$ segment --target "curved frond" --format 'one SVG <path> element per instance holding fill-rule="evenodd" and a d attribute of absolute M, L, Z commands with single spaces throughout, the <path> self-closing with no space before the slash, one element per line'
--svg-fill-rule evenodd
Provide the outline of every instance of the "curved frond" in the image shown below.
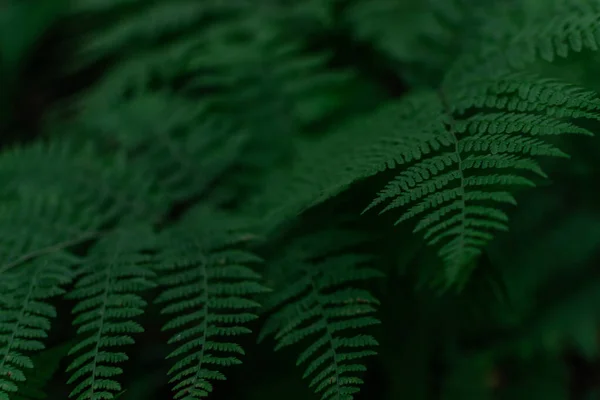
<path fill-rule="evenodd" d="M 444 134 L 446 117 L 441 111 L 441 105 L 432 92 L 418 92 L 407 96 L 403 99 L 383 106 L 368 115 L 357 118 L 324 138 L 317 140 L 307 140 L 299 145 L 298 156 L 290 168 L 277 170 L 268 178 L 268 190 L 258 195 L 252 203 L 260 215 L 267 214 L 276 224 L 319 204 L 341 193 L 353 184 L 382 172 L 419 159 L 440 148 L 439 138 Z"/>
<path fill-rule="evenodd" d="M 78 301 L 72 311 L 76 316 L 73 323 L 77 328 L 78 341 L 68 353 L 76 357 L 66 370 L 70 373 L 69 384 L 77 383 L 69 396 L 81 400 L 113 398 L 121 389 L 121 385 L 115 380 L 123 371 L 118 365 L 129 359 L 123 347 L 134 343 L 133 336 L 145 331 L 134 319 L 143 313 L 146 305 L 139 293 L 155 286 L 153 280 L 155 275 L 149 266 L 149 256 L 140 253 L 152 245 L 152 236 L 147 227 L 117 230 L 97 243 L 92 250 L 80 272 L 74 290 L 67 296 Z"/>
<path fill-rule="evenodd" d="M 353 399 L 363 381 L 357 376 L 366 369 L 358 360 L 377 354 L 371 349 L 378 344 L 372 336 L 361 333 L 362 329 L 380 322 L 372 316 L 379 302 L 368 291 L 355 287 L 355 283 L 381 276 L 378 271 L 367 265 L 373 260 L 370 256 L 349 252 L 349 246 L 355 243 L 354 236 L 346 231 L 333 230 L 299 238 L 293 242 L 282 257 L 270 266 L 280 277 L 275 291 L 267 297 L 265 305 L 273 312 L 263 328 L 261 338 L 272 334 L 277 342 L 276 350 L 299 343 L 310 343 L 299 356 L 297 364 L 305 367 L 304 378 L 310 378 L 310 387 L 324 399 Z M 349 239 L 346 245 L 337 249 L 348 251 L 341 254 L 327 254 L 327 250 L 321 251 L 317 250 L 330 241 L 344 243 L 343 238 Z M 335 247 L 329 250 L 335 252 Z"/>
<path fill-rule="evenodd" d="M 162 313 L 171 318 L 162 330 L 173 332 L 169 344 L 177 347 L 167 357 L 176 360 L 169 373 L 175 394 L 173 398 L 188 400 L 206 398 L 213 390 L 212 381 L 225 379 L 223 368 L 241 363 L 239 357 L 245 353 L 240 345 L 225 338 L 250 333 L 248 323 L 257 318 L 253 311 L 260 305 L 252 298 L 266 290 L 259 282 L 260 276 L 248 266 L 261 261 L 257 256 L 243 249 L 250 236 L 234 223 L 228 224 L 225 216 L 201 210 L 187 215 L 184 222 L 164 234 L 156 267 L 160 274 L 159 282 L 163 290 L 155 302 L 163 306 Z"/>
<path fill-rule="evenodd" d="M 38 352 L 45 348 L 43 341 L 47 336 L 50 329 L 50 320 L 56 316 L 56 308 L 48 303 L 51 298 L 65 293 L 64 286 L 70 282 L 73 277 L 69 264 L 55 257 L 47 259 L 38 259 L 9 272 L 2 273 L 0 281 L 0 399 L 8 400 L 10 395 L 18 390 L 18 384 L 26 380 L 26 369 L 36 368 L 30 356 L 32 352 Z"/>
<path fill-rule="evenodd" d="M 502 210 L 502 204 L 516 204 L 516 200 L 508 189 L 515 186 L 535 186 L 534 182 L 523 174 L 529 172 L 545 176 L 536 158 L 540 156 L 563 157 L 568 156 L 546 138 L 566 133 L 592 135 L 590 131 L 562 118 L 585 117 L 600 109 L 600 104 L 594 96 L 571 86 L 541 79 L 536 82 L 517 84 L 510 80 L 481 87 L 483 101 L 473 104 L 474 96 L 465 97 L 460 91 L 440 94 L 440 102 L 450 119 L 446 124 L 446 132 L 440 135 L 440 151 L 431 157 L 426 157 L 413 163 L 387 184 L 366 210 L 387 203 L 381 214 L 399 207 L 409 206 L 396 223 L 415 217 L 420 218 L 414 232 L 423 231 L 429 244 L 440 246 L 439 253 L 446 265 L 446 284 L 456 283 L 465 266 L 472 263 L 481 253 L 482 249 L 493 237 L 494 232 L 507 230 L 507 216 Z M 533 109 L 505 106 L 513 101 L 536 105 Z M 505 103 L 500 105 L 496 100 L 498 93 L 504 97 Z M 489 112 L 497 107 L 499 112 Z M 477 106 L 482 106 L 478 113 Z"/>
<path fill-rule="evenodd" d="M 557 118 L 586 118 L 598 120 L 600 118 L 597 112 L 600 108 L 600 102 L 596 93 L 557 79 L 542 78 L 534 74 L 526 72 L 510 72 L 495 77 L 479 76 L 472 76 L 460 82 L 448 83 L 444 87 L 450 110 L 459 114 L 463 114 L 472 108 L 485 109 L 495 109 L 516 112 L 540 113 Z"/>

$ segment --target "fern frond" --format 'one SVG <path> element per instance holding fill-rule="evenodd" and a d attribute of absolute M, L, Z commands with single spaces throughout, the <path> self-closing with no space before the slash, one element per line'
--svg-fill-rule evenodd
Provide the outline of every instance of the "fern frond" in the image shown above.
<path fill-rule="evenodd" d="M 445 131 L 444 122 L 446 118 L 435 101 L 435 95 L 430 92 L 416 92 L 397 102 L 387 104 L 367 115 L 354 120 L 322 139 L 308 140 L 299 144 L 297 158 L 289 170 L 278 170 L 269 177 L 268 190 L 253 199 L 253 206 L 257 208 L 259 215 L 267 214 L 274 224 L 288 219 L 335 196 L 348 188 L 354 183 L 384 171 L 415 160 L 440 148 L 438 137 Z"/>
<path fill-rule="evenodd" d="M 446 82 L 452 82 L 470 75 L 493 76 L 508 69 L 520 70 L 539 59 L 550 62 L 558 58 L 565 58 L 572 52 L 578 53 L 586 50 L 597 51 L 599 47 L 597 21 L 600 17 L 600 7 L 597 2 L 586 0 L 578 0 L 570 2 L 559 1 L 546 6 L 544 12 L 539 12 L 539 8 L 533 11 L 516 7 L 517 12 L 507 11 L 507 7 L 496 7 L 503 12 L 484 15 L 481 25 L 485 28 L 479 35 L 481 39 L 478 44 L 464 52 L 450 69 L 446 77 Z"/>
<path fill-rule="evenodd" d="M 164 234 L 156 268 L 161 274 L 159 282 L 164 289 L 155 302 L 164 306 L 162 313 L 172 318 L 162 329 L 174 332 L 168 343 L 178 347 L 168 356 L 177 360 L 169 372 L 175 394 L 174 398 L 187 400 L 204 398 L 213 391 L 212 381 L 225 379 L 222 369 L 231 365 L 240 364 L 239 356 L 244 354 L 242 347 L 235 343 L 221 338 L 238 336 L 252 332 L 246 325 L 257 317 L 253 312 L 259 305 L 252 297 L 267 290 L 258 282 L 261 277 L 248 266 L 261 261 L 257 256 L 243 249 L 243 245 L 250 237 L 234 222 L 228 222 L 225 216 L 201 210 L 187 215 L 184 222 Z"/>
<path fill-rule="evenodd" d="M 380 322 L 371 316 L 378 302 L 368 291 L 354 287 L 353 283 L 381 276 L 377 270 L 365 265 L 373 260 L 370 256 L 349 252 L 335 255 L 336 250 L 347 250 L 355 241 L 353 235 L 345 231 L 330 230 L 299 238 L 292 243 L 283 256 L 269 267 L 282 277 L 277 283 L 278 290 L 266 298 L 265 306 L 274 311 L 263 327 L 261 338 L 272 334 L 277 341 L 276 350 L 308 340 L 312 343 L 300 354 L 296 365 L 305 365 L 304 378 L 312 377 L 309 386 L 324 399 L 352 399 L 363 382 L 357 375 L 366 368 L 356 360 L 376 354 L 371 348 L 378 343 L 372 336 L 353 332 Z M 337 246 L 330 250 L 333 254 L 324 249 L 329 242 L 344 244 L 343 238 L 348 238 L 347 247 Z"/>
<path fill-rule="evenodd" d="M 69 254 L 65 249 L 101 235 L 96 215 L 87 213 L 85 209 L 77 209 L 61 198 L 41 195 L 41 196 L 26 196 L 0 202 L 0 257 L 2 261 L 0 265 L 0 276 L 14 268 L 40 257 L 57 257 L 68 263 L 77 262 L 77 258 Z"/>
<path fill-rule="evenodd" d="M 214 94 L 209 96 L 217 111 L 228 117 L 232 117 L 266 146 L 272 147 L 278 143 L 290 140 L 291 136 L 300 133 L 305 125 L 319 120 L 336 109 L 341 101 L 338 89 L 352 78 L 352 74 L 342 71 L 336 71 L 326 65 L 331 55 L 325 54 L 311 54 L 304 51 L 302 42 L 290 37 L 274 21 L 263 14 L 254 12 L 244 14 L 208 28 L 204 34 L 204 41 L 190 58 L 189 69 L 198 77 L 189 85 L 192 90 L 215 90 Z"/>
<path fill-rule="evenodd" d="M 49 197 L 57 199 L 63 199 L 75 209 L 83 210 L 85 215 L 95 215 L 96 220 L 94 226 L 112 221 L 116 217 L 128 216 L 128 218 L 160 214 L 166 206 L 155 189 L 153 179 L 144 171 L 131 168 L 123 152 L 117 152 L 110 155 L 101 155 L 95 145 L 89 142 L 82 144 L 70 138 L 53 140 L 49 142 L 39 141 L 30 146 L 16 147 L 4 152 L 0 158 L 0 177 L 5 183 L 0 191 L 0 195 L 10 199 L 16 196 L 24 199 Z"/>
<path fill-rule="evenodd" d="M 161 193 L 162 202 L 168 203 L 180 201 L 202 193 L 224 170 L 235 164 L 247 139 L 247 135 L 235 132 L 227 122 L 211 115 L 203 103 L 198 104 L 165 91 L 143 94 L 117 106 L 106 104 L 87 109 L 82 115 L 79 127 L 85 130 L 87 134 L 106 146 L 116 142 L 131 162 L 140 171 L 145 171 L 155 182 L 156 189 Z M 197 174 L 200 169 L 203 173 Z"/>
<path fill-rule="evenodd" d="M 403 206 L 412 205 L 396 223 L 415 217 L 421 217 L 415 231 L 423 231 L 430 245 L 440 245 L 439 255 L 445 260 L 447 283 L 456 282 L 460 272 L 480 254 L 482 249 L 493 237 L 492 232 L 507 230 L 506 215 L 497 208 L 503 204 L 517 204 L 513 195 L 504 189 L 513 186 L 533 186 L 534 182 L 520 173 L 529 172 L 545 176 L 534 157 L 541 156 L 566 157 L 566 153 L 541 138 L 566 133 L 593 135 L 590 131 L 560 118 L 593 115 L 592 110 L 597 110 L 600 104 L 591 94 L 551 81 L 540 80 L 533 85 L 524 82 L 521 86 L 507 84 L 489 85 L 486 89 L 494 87 L 505 96 L 506 104 L 498 105 L 495 101 L 495 93 L 481 101 L 483 110 L 477 113 L 473 104 L 453 106 L 449 99 L 467 99 L 461 94 L 447 96 L 443 92 L 439 98 L 440 112 L 447 113 L 452 119 L 445 124 L 447 131 L 439 136 L 440 154 L 418 160 L 407 168 L 384 188 L 366 210 L 384 203 L 388 203 L 381 213 Z M 513 109 L 504 105 L 515 100 L 535 104 L 537 108 L 532 110 Z M 466 116 L 454 115 L 453 110 L 470 110 Z M 503 112 L 489 112 L 485 108 L 500 108 Z"/>
<path fill-rule="evenodd" d="M 134 343 L 133 335 L 143 332 L 143 328 L 135 321 L 135 317 L 143 313 L 146 303 L 139 293 L 155 286 L 153 282 L 155 275 L 149 266 L 149 257 L 140 252 L 151 246 L 152 235 L 147 227 L 133 227 L 128 229 L 122 228 L 117 230 L 97 243 L 91 251 L 84 265 L 74 289 L 67 297 L 79 301 L 72 311 L 76 316 L 73 323 L 77 328 L 78 341 L 68 353 L 77 356 L 66 370 L 70 373 L 69 384 L 78 382 L 69 396 L 82 400 L 112 398 L 121 390 L 121 385 L 114 379 L 123 372 L 117 365 L 127 360 L 129 356 L 120 348 Z"/>
<path fill-rule="evenodd" d="M 0 205 L 0 230 L 2 234 L 0 256 L 3 261 L 0 267 L 0 282 L 2 286 L 0 293 L 0 338 L 1 349 L 0 368 L 0 398 L 7 398 L 7 393 L 16 391 L 15 381 L 24 381 L 26 375 L 24 369 L 34 367 L 28 355 L 43 349 L 43 341 L 50 327 L 50 320 L 57 312 L 48 302 L 52 298 L 64 293 L 63 286 L 69 283 L 73 277 L 74 265 L 81 260 L 68 252 L 67 248 L 97 236 L 97 215 L 86 213 L 86 210 L 77 209 L 58 196 L 45 196 L 43 191 L 31 193 L 35 186 L 27 189 L 15 185 L 10 188 L 11 180 L 6 180 L 4 199 Z"/>
<path fill-rule="evenodd" d="M 50 329 L 50 320 L 56 316 L 56 308 L 47 302 L 52 298 L 65 293 L 64 286 L 72 280 L 73 276 L 69 263 L 59 257 L 34 260 L 16 269 L 1 274 L 0 285 L 0 399 L 9 400 L 11 393 L 18 391 L 18 384 L 26 380 L 25 370 L 35 367 L 30 356 L 32 352 L 37 352 L 45 348 L 43 341 L 47 336 Z"/>
<path fill-rule="evenodd" d="M 1 333 L 9 336 L 3 367 L 13 379 L 23 380 L 22 367 L 32 367 L 27 352 L 41 349 L 41 340 L 49 329 L 48 317 L 54 316 L 54 309 L 43 300 L 48 297 L 63 293 L 59 286 L 59 282 L 70 281 L 74 264 L 81 261 L 68 252 L 69 248 L 103 235 L 107 224 L 112 223 L 115 217 L 134 217 L 136 213 L 149 211 L 146 201 L 151 201 L 151 197 L 142 199 L 147 184 L 142 180 L 137 193 L 127 192 L 136 185 L 130 185 L 129 179 L 140 175 L 127 169 L 123 164 L 110 164 L 114 159 L 99 156 L 88 147 L 76 152 L 72 143 L 54 142 L 15 149 L 4 153 L 0 159 L 0 172 L 4 177 L 0 207 L 0 229 L 2 233 L 0 276 L 3 283 L 13 282 L 15 287 L 6 287 L 1 291 L 7 302 L 0 307 L 1 318 L 6 322 Z M 91 278 L 106 272 L 91 260 L 85 273 L 90 274 L 80 282 L 90 282 Z M 76 295 L 94 295 L 92 287 L 85 287 L 75 290 Z M 15 385 L 3 381 L 4 391 L 14 391 Z M 15 319 L 14 312 L 21 302 L 21 319 Z M 91 328 L 90 321 L 83 320 L 84 329 Z M 126 274 L 127 270 L 118 271 L 113 275 Z M 23 297 L 26 288 L 30 297 Z M 79 397 L 89 399 L 85 392 Z M 28 338 L 21 337 L 23 329 Z M 102 374 L 104 370 L 100 367 L 97 374 Z M 93 387 L 92 393 L 100 387 Z M 20 348 L 24 343 L 28 348 Z"/>
<path fill-rule="evenodd" d="M 403 171 L 387 185 L 365 211 L 388 202 L 382 213 L 403 206 L 412 205 L 397 222 L 421 215 L 416 231 L 423 230 L 431 244 L 441 244 L 440 254 L 446 263 L 447 282 L 455 282 L 463 266 L 472 262 L 481 252 L 482 247 L 493 238 L 492 231 L 506 230 L 506 215 L 499 207 L 517 202 L 507 188 L 518 186 L 531 186 L 535 183 L 525 174 L 532 173 L 542 177 L 546 176 L 537 160 L 539 156 L 566 157 L 565 153 L 548 139 L 565 133 L 591 135 L 590 131 L 572 122 L 571 118 L 599 118 L 600 103 L 595 95 L 576 86 L 523 74 L 511 74 L 498 78 L 470 82 L 473 86 L 458 84 L 445 86 L 441 92 L 425 91 L 409 95 L 399 102 L 387 105 L 361 121 L 319 142 L 313 142 L 300 149 L 300 157 L 291 170 L 273 176 L 272 192 L 259 199 L 266 202 L 261 206 L 272 211 L 275 221 L 284 220 L 337 194 L 354 183 L 389 169 L 403 167 Z"/>
<path fill-rule="evenodd" d="M 509 72 L 496 77 L 472 76 L 460 82 L 448 83 L 444 88 L 451 111 L 461 114 L 472 108 L 495 109 L 510 111 L 531 112 L 547 114 L 548 116 L 560 118 L 586 118 L 598 120 L 600 118 L 597 112 L 600 108 L 600 102 L 594 92 L 585 90 L 578 86 L 555 79 L 543 78 L 529 72 Z M 547 124 L 547 119 L 542 122 Z"/>

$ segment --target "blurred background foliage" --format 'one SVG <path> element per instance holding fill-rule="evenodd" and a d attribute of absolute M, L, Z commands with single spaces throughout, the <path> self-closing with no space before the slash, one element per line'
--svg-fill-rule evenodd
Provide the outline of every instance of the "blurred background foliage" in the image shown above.
<path fill-rule="evenodd" d="M 222 131 L 233 154 L 243 145 L 246 157 L 228 186 L 216 192 L 213 201 L 251 210 L 240 193 L 255 193 L 256 174 L 270 174 L 312 136 L 324 135 L 345 121 L 413 88 L 435 85 L 453 55 L 472 40 L 470 18 L 493 4 L 444 0 L 262 0 L 151 1 L 125 0 L 4 0 L 0 6 L 0 125 L 2 146 L 28 141 L 77 126 L 77 133 L 102 143 L 108 152 L 115 143 L 133 148 L 146 134 L 183 126 Z M 409 230 L 403 227 L 393 228 L 380 218 L 371 218 L 363 225 L 381 234 L 382 262 L 389 276 L 372 287 L 382 302 L 376 336 L 381 344 L 379 355 L 369 361 L 365 387 L 357 398 L 373 400 L 600 399 L 600 193 L 595 184 L 600 181 L 600 137 L 563 143 L 572 159 L 549 166 L 549 185 L 521 194 L 508 231 L 495 239 L 463 292 L 440 295 L 426 286 L 413 286 L 439 262 Z M 243 366 L 232 369 L 227 382 L 218 384 L 212 399 L 299 400 L 314 398 L 296 371 L 293 354 L 271 351 L 271 343 L 256 345 L 254 337 L 249 337 Z M 144 320 L 148 333 L 134 347 L 121 400 L 171 398 L 163 383 L 165 349 L 156 338 L 164 338 L 157 324 Z M 66 326 L 53 329 L 49 349 L 39 356 L 40 362 L 20 399 L 66 399 L 64 368 Z M 582 52 L 559 62 L 535 65 L 546 74 L 563 77 L 600 92 L 599 53 Z M 314 211 L 327 216 L 327 206 L 355 211 L 366 202 L 360 191 L 350 191 Z M 202 101 L 202 112 L 228 116 L 229 125 L 219 126 L 181 110 Z M 229 19 L 227 8 L 237 8 L 254 16 Z M 542 13 L 547 0 L 520 2 Z M 276 79 L 291 82 L 282 93 Z M 45 387 L 47 396 L 36 390 Z"/>

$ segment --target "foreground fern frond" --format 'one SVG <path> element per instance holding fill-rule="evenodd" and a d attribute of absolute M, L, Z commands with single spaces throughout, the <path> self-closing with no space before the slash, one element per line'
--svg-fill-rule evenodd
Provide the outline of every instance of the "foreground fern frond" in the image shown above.
<path fill-rule="evenodd" d="M 600 120 L 598 112 L 600 108 L 600 102 L 596 93 L 557 79 L 540 78 L 534 74 L 526 72 L 506 73 L 496 78 L 482 77 L 475 75 L 465 76 L 465 80 L 452 84 L 448 84 L 445 91 L 449 109 L 454 113 L 461 115 L 473 109 L 491 110 L 495 109 L 511 113 L 501 118 L 508 118 L 515 113 L 523 113 L 520 118 L 530 119 L 528 124 L 523 121 L 511 129 L 536 129 L 530 134 L 537 135 L 541 129 L 549 134 L 558 134 L 558 130 L 550 129 L 554 123 L 568 131 L 573 130 L 579 133 L 587 134 L 568 122 L 567 118 L 575 119 L 580 118 L 595 120 Z"/>
<path fill-rule="evenodd" d="M 177 360 L 169 372 L 176 399 L 192 400 L 207 397 L 213 390 L 212 380 L 225 380 L 222 368 L 241 363 L 238 356 L 244 354 L 242 347 L 221 337 L 233 337 L 251 332 L 247 324 L 258 317 L 253 312 L 259 305 L 252 297 L 267 291 L 258 281 L 261 277 L 248 266 L 262 261 L 257 256 L 243 249 L 250 236 L 239 226 L 227 222 L 227 216 L 200 210 L 187 215 L 185 221 L 165 233 L 157 261 L 157 269 L 161 275 L 159 282 L 164 289 L 155 302 L 164 306 L 162 313 L 172 318 L 162 329 L 174 332 L 168 343 L 178 347 L 168 356 Z"/>
<path fill-rule="evenodd" d="M 364 381 L 356 376 L 366 368 L 356 360 L 377 354 L 369 348 L 377 346 L 377 341 L 370 335 L 350 333 L 380 322 L 371 316 L 378 302 L 368 291 L 354 287 L 353 283 L 380 276 L 380 272 L 365 265 L 373 259 L 366 255 L 353 253 L 335 254 L 336 250 L 348 250 L 356 241 L 356 236 L 345 231 L 331 230 L 298 239 L 287 249 L 285 255 L 270 267 L 279 278 L 277 283 L 282 286 L 268 297 L 265 306 L 275 311 L 263 328 L 261 338 L 273 334 L 277 342 L 276 350 L 310 339 L 312 343 L 300 354 L 296 365 L 306 365 L 304 378 L 312 377 L 309 385 L 324 399 L 350 400 Z"/>
<path fill-rule="evenodd" d="M 52 298 L 65 293 L 64 287 L 73 278 L 68 262 L 55 258 L 35 260 L 15 270 L 2 273 L 0 281 L 0 400 L 10 400 L 9 395 L 18 390 L 17 383 L 26 381 L 24 369 L 30 369 L 35 367 L 30 357 L 30 353 L 39 351 L 45 348 L 43 341 L 47 336 L 50 329 L 50 320 L 56 316 L 56 308 L 47 302 Z"/>
<path fill-rule="evenodd" d="M 307 140 L 299 143 L 298 156 L 289 170 L 276 170 L 269 178 L 267 190 L 257 196 L 251 204 L 262 213 L 267 213 L 275 223 L 287 220 L 338 195 L 355 183 L 389 169 L 417 159 L 439 147 L 437 140 L 438 134 L 444 130 L 442 122 L 445 117 L 440 113 L 432 93 L 424 91 L 413 93 L 398 101 L 387 104 L 366 115 L 354 119 L 323 139 Z M 423 144 L 430 144 L 429 149 Z"/>
<path fill-rule="evenodd" d="M 135 321 L 135 317 L 143 313 L 146 303 L 139 293 L 155 286 L 153 282 L 154 274 L 149 266 L 148 257 L 140 252 L 152 245 L 150 231 L 146 227 L 134 228 L 118 230 L 97 243 L 89 256 L 73 291 L 69 294 L 70 298 L 79 300 L 73 311 L 76 316 L 73 323 L 77 328 L 78 342 L 69 350 L 69 355 L 78 355 L 67 369 L 71 374 L 68 384 L 79 382 L 69 395 L 80 400 L 107 399 L 113 398 L 121 390 L 121 386 L 115 379 L 123 370 L 115 365 L 125 362 L 129 358 L 121 348 L 134 343 L 133 334 L 140 334 L 144 329 Z"/>
<path fill-rule="evenodd" d="M 365 211 L 386 203 L 382 213 L 410 205 L 397 222 L 421 216 L 415 231 L 423 231 L 430 244 L 439 246 L 439 253 L 446 263 L 446 276 L 437 283 L 454 284 L 493 237 L 492 232 L 507 230 L 508 215 L 503 211 L 503 204 L 516 204 L 509 187 L 534 186 L 533 176 L 546 176 L 538 162 L 539 157 L 567 157 L 550 139 L 563 134 L 593 135 L 591 131 L 573 122 L 576 118 L 597 119 L 600 103 L 595 95 L 576 86 L 519 72 L 492 79 L 476 79 L 449 85 L 440 91 L 425 91 L 409 95 L 399 102 L 383 107 L 346 130 L 306 147 L 291 171 L 273 177 L 273 188 L 260 198 L 265 209 L 271 209 L 277 220 L 285 220 L 336 195 L 354 183 L 387 170 L 402 167 L 403 171 L 383 189 Z"/>
<path fill-rule="evenodd" d="M 539 156 L 566 157 L 565 153 L 543 137 L 569 133 L 592 135 L 589 131 L 562 118 L 595 117 L 592 111 L 600 110 L 600 102 L 590 93 L 553 81 L 538 79 L 515 81 L 515 77 L 509 75 L 506 81 L 496 80 L 480 86 L 481 96 L 470 95 L 466 104 L 461 90 L 449 86 L 450 96 L 443 92 L 439 95 L 439 111 L 450 118 L 444 122 L 446 132 L 439 136 L 440 152 L 412 164 L 386 186 L 366 210 L 389 201 L 381 213 L 407 205 L 413 205 L 398 219 L 397 223 L 417 216 L 421 217 L 414 232 L 422 231 L 429 244 L 440 246 L 439 254 L 445 262 L 447 284 L 455 283 L 464 267 L 472 262 L 481 253 L 481 249 L 493 238 L 492 232 L 507 230 L 508 215 L 499 207 L 503 204 L 517 204 L 514 196 L 505 189 L 514 186 L 536 186 L 524 173 L 546 177 L 535 158 Z M 470 112 L 464 115 L 453 113 L 457 109 Z"/>
<path fill-rule="evenodd" d="M 521 383 L 507 368 L 539 366 L 515 359 L 546 352 L 546 363 L 562 367 L 564 350 L 594 360 L 600 353 L 597 337 L 599 296 L 597 270 L 600 195 L 592 189 L 599 176 L 596 144 L 577 149 L 577 135 L 591 136 L 600 124 L 600 98 L 582 87 L 600 88 L 593 69 L 600 58 L 600 0 L 73 0 L 49 37 L 0 37 L 0 68 L 14 78 L 5 94 L 2 126 L 0 170 L 0 400 L 48 396 L 55 400 L 114 400 L 134 397 L 194 400 L 223 396 L 244 400 L 294 397 L 289 382 L 262 353 L 250 358 L 257 372 L 229 369 L 245 360 L 246 342 L 256 322 L 263 322 L 259 340 L 272 336 L 276 350 L 294 351 L 308 386 L 321 400 L 458 398 L 517 398 L 528 390 L 505 390 Z M 146 327 L 137 322 L 150 300 L 159 308 L 152 321 L 169 336 L 162 344 L 139 339 Z M 554 175 L 560 190 L 540 189 L 541 196 L 530 203 L 521 191 L 548 177 Z M 379 322 L 379 298 L 386 297 L 389 324 L 375 338 L 370 332 Z M 64 357 L 58 352 L 38 359 L 46 346 L 70 349 L 67 370 L 54 373 Z M 370 362 L 403 374 L 392 379 L 371 380 L 383 370 L 363 374 Z M 569 396 L 566 374 L 547 396 L 541 391 L 529 397 Z M 39 98 L 44 120 L 29 124 L 29 106 Z M 413 233 L 391 227 L 390 218 L 399 223 L 414 220 Z M 553 214 L 566 209 L 577 217 L 562 224 Z M 509 217 L 509 208 L 520 199 L 522 214 Z M 577 151 L 578 164 L 565 167 L 563 160 Z M 9 33 L 20 21 L 0 17 Z M 368 289 L 385 270 L 390 280 Z M 33 55 L 17 60 L 25 42 Z M 39 71 L 40 54 L 53 68 Z M 506 257 L 523 244 L 524 257 Z M 365 380 L 380 386 L 361 393 Z M 552 383 L 553 374 L 531 371 Z M 435 373 L 436 394 L 427 386 Z M 68 42 L 66 31 L 83 40 Z M 68 318 L 75 330 L 59 326 Z M 137 367 L 126 373 L 129 357 Z M 367 218 L 376 209 L 384 218 Z M 265 304 L 264 320 L 257 316 Z"/>

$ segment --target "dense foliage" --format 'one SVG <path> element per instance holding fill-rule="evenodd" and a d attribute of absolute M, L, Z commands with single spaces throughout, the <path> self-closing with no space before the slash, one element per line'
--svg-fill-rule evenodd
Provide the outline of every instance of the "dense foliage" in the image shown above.
<path fill-rule="evenodd" d="M 97 400 L 172 399 L 475 400 L 499 399 L 590 400 L 600 398 L 600 199 L 594 183 L 600 178 L 600 123 L 600 0 L 10 0 L 0 5 L 0 143 L 0 400 L 58 399 Z"/>

